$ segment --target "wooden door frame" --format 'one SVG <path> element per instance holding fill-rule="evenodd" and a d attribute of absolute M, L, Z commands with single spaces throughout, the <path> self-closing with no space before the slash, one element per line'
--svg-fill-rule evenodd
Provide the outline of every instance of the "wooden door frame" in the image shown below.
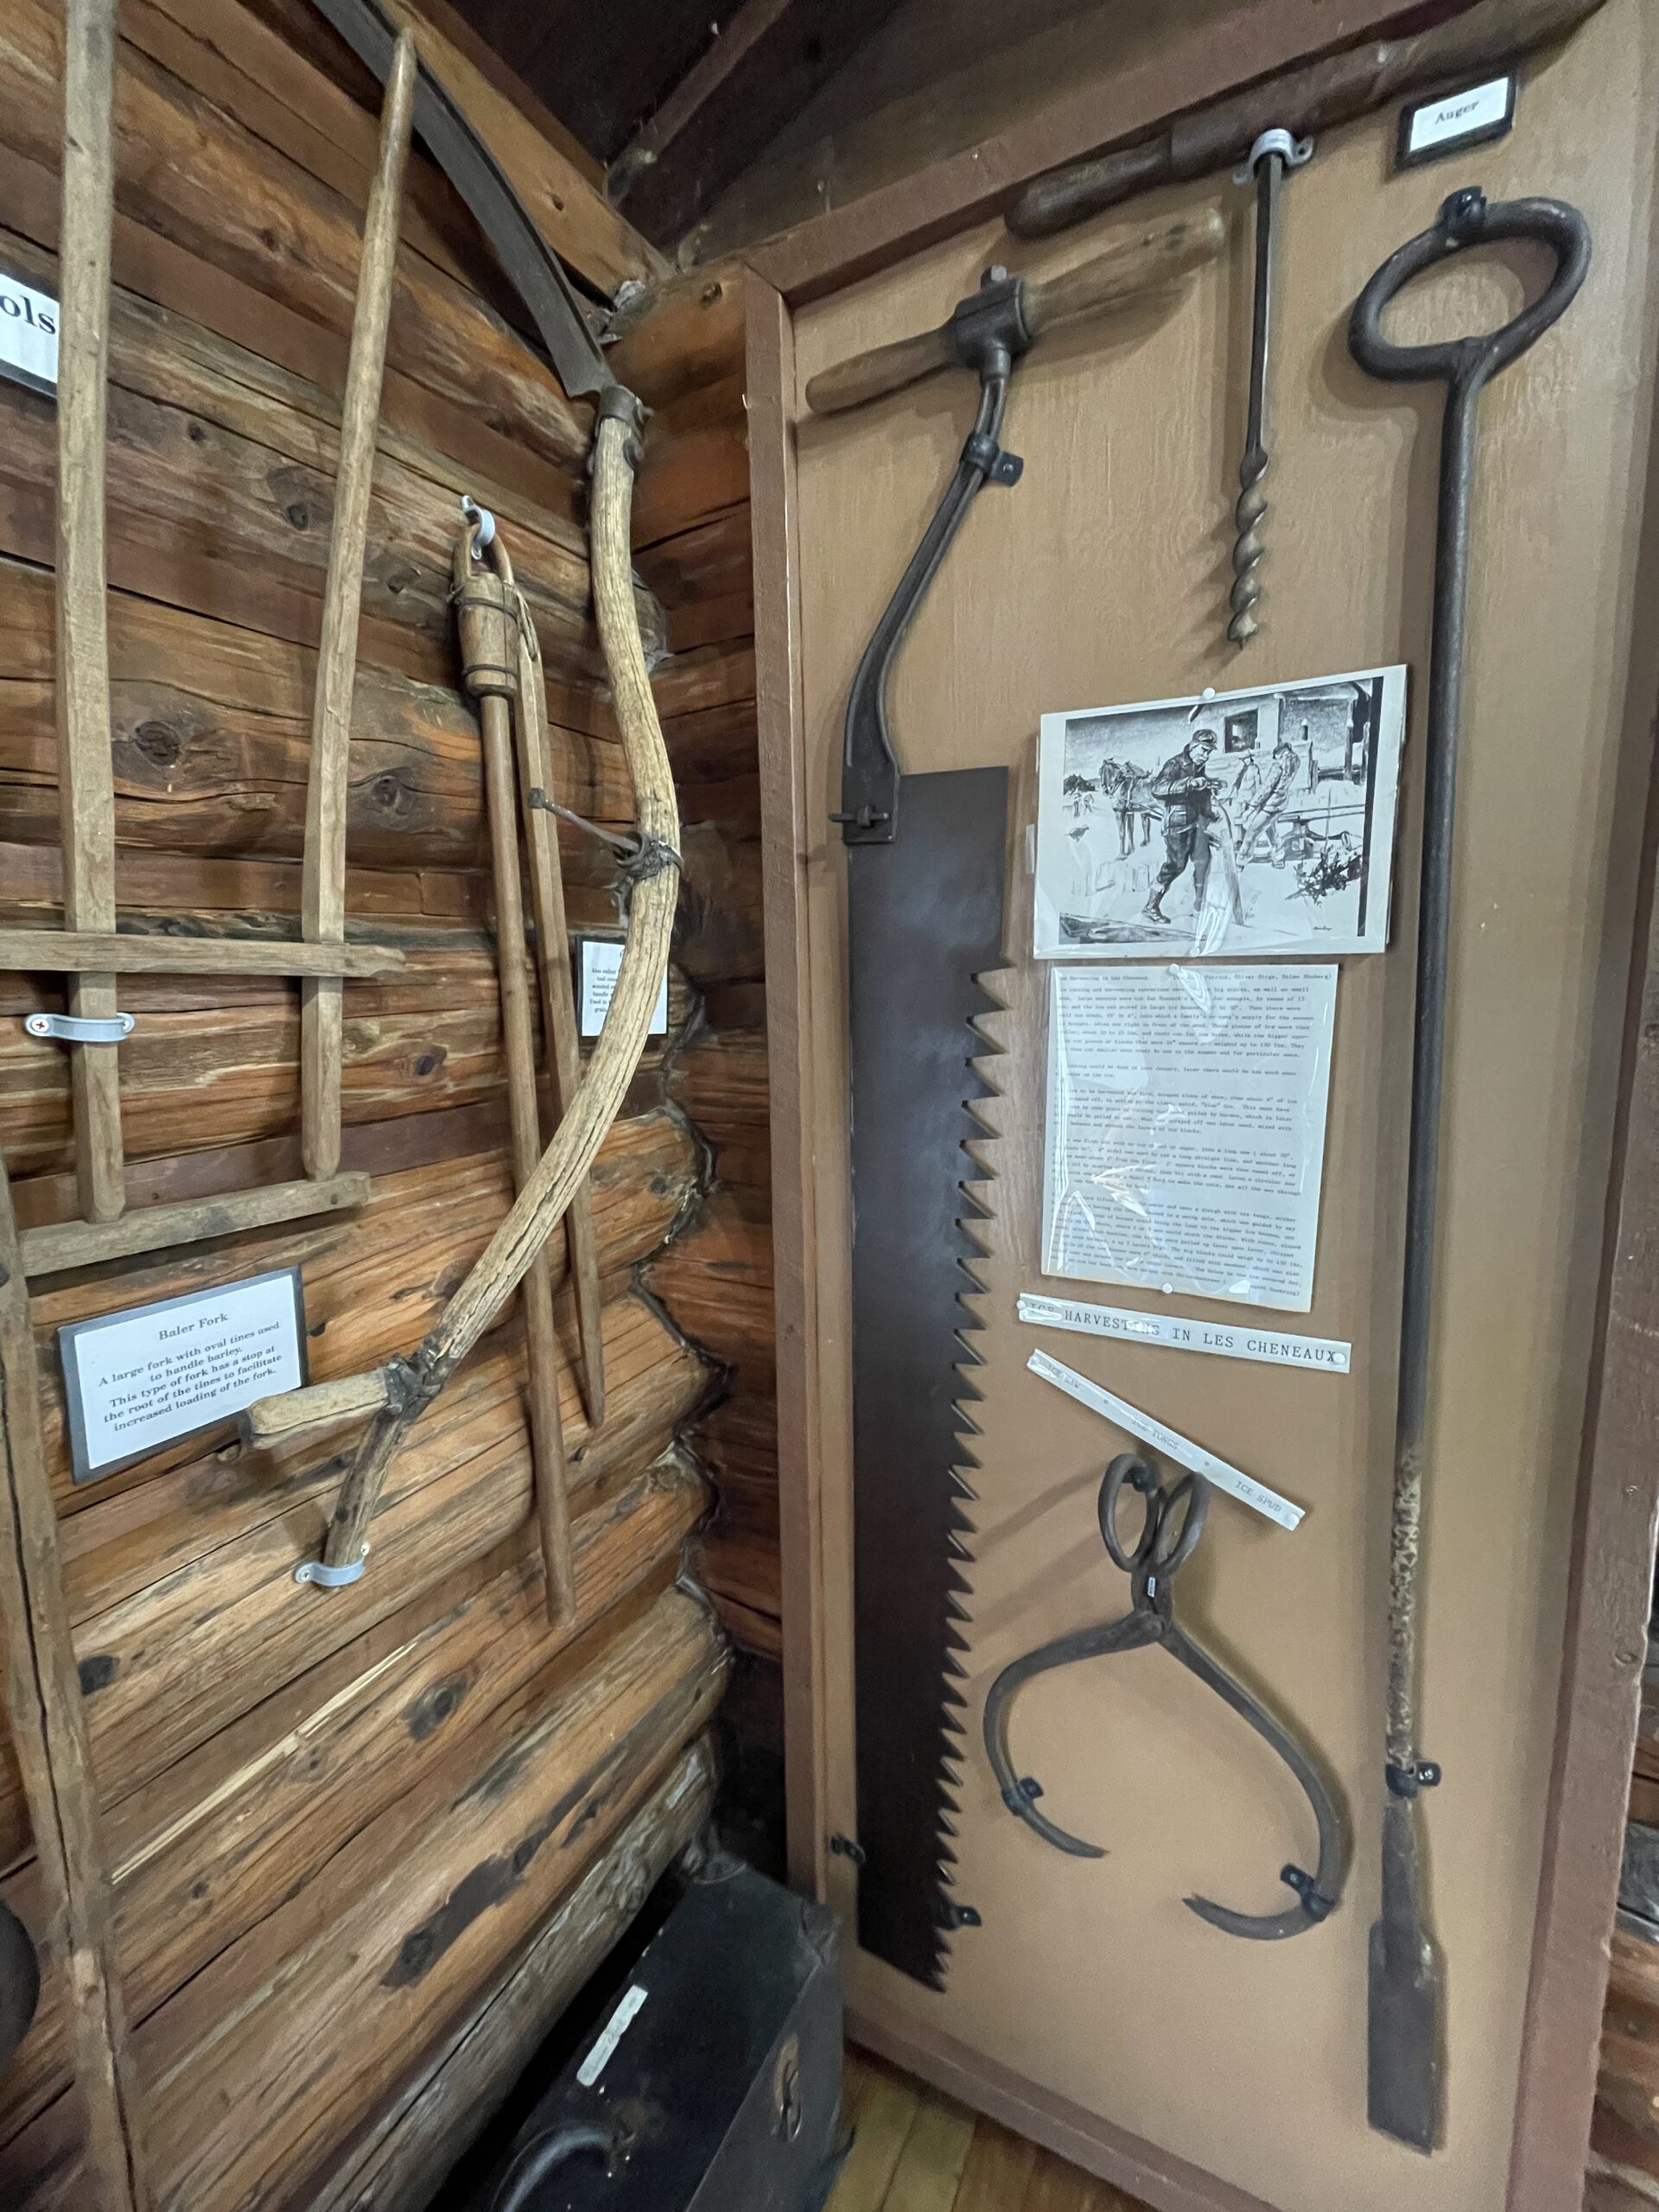
<path fill-rule="evenodd" d="M 1252 81 L 1398 27 L 1421 11 L 1393 0 L 1267 0 L 1181 39 L 1154 60 L 1079 88 L 1005 133 L 752 250 L 746 263 L 747 348 L 773 1187 L 785 1722 L 791 1879 L 820 1897 L 828 1885 L 823 1573 L 810 1107 L 816 1094 L 807 982 L 805 868 L 824 827 L 809 818 L 801 671 L 793 312 L 999 212 L 1031 178 L 1066 162 L 1147 136 L 1178 115 L 1236 89 L 1243 52 Z M 1656 836 L 1650 822 L 1631 968 L 1599 1293 L 1569 1567 L 1567 1612 L 1514 2125 L 1506 2212 L 1580 2212 L 1659 1522 L 1659 902 L 1654 899 Z M 1165 2212 L 1272 2212 L 1262 2201 L 1067 2102 L 936 2031 L 876 2004 L 854 2003 L 849 2030 L 880 2052 Z"/>

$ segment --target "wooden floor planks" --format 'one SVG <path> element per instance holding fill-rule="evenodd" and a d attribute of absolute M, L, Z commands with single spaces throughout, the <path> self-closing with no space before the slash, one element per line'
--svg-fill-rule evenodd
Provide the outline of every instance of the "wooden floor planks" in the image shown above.
<path fill-rule="evenodd" d="M 844 2096 L 847 2116 L 855 2131 L 853 2145 L 825 2212 L 1147 2212 L 1137 2201 L 956 2103 L 862 2052 L 847 2050 Z"/>

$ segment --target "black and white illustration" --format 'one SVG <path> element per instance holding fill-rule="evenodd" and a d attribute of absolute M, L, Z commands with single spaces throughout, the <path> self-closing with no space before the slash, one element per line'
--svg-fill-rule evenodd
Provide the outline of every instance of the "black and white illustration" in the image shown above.
<path fill-rule="evenodd" d="M 1394 666 L 1240 692 L 1216 693 L 1041 718 L 1034 952 L 1038 957 L 1104 958 L 1378 951 L 1385 947 L 1408 671 Z"/>

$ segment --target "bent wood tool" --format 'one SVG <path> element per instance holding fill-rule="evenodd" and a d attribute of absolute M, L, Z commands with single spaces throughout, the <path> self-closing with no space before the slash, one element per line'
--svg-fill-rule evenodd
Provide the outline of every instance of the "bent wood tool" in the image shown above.
<path fill-rule="evenodd" d="M 626 937 L 619 976 L 599 1039 L 578 1091 L 493 1238 L 416 1351 L 368 1372 L 256 1402 L 241 1418 L 245 1436 L 257 1445 L 342 1419 L 373 1416 L 353 1451 L 331 1519 L 321 1562 L 302 1561 L 295 1579 L 327 1590 L 354 1582 L 364 1573 L 369 1527 L 388 1468 L 414 1422 L 435 1397 L 524 1279 L 582 1186 L 637 1067 L 667 964 L 681 868 L 674 786 L 645 658 L 632 580 L 630 529 L 634 473 L 642 462 L 639 401 L 614 378 L 560 264 L 471 126 L 422 64 L 414 89 L 413 127 L 461 193 L 521 296 L 569 396 L 594 395 L 589 540 L 597 626 L 636 801 L 637 830 L 620 873 L 627 893 Z M 384 83 L 392 64 L 397 34 L 374 0 L 316 0 L 321 11 Z"/>
<path fill-rule="evenodd" d="M 985 1749 L 1005 1806 L 1046 1841 L 1073 1857 L 1102 1858 L 1103 1850 L 1075 1836 L 1036 1808 L 1044 1790 L 1033 1776 L 1019 1776 L 1008 1745 L 1008 1707 L 1020 1688 L 1042 1674 L 1077 1662 L 1158 1644 L 1237 1713 L 1287 1766 L 1313 1811 L 1318 1837 L 1317 1863 L 1312 1873 L 1293 1864 L 1282 1867 L 1280 1878 L 1294 1891 L 1296 1903 L 1274 1914 L 1249 1915 L 1197 1896 L 1184 1900 L 1190 1910 L 1219 1930 L 1243 1938 L 1273 1941 L 1297 1935 L 1325 1920 L 1341 1901 L 1348 1855 L 1345 1827 L 1332 1790 L 1310 1756 L 1274 1714 L 1179 1627 L 1173 1616 L 1173 1580 L 1205 1531 L 1211 1486 L 1192 1472 L 1166 1489 L 1150 1459 L 1130 1452 L 1114 1458 L 1103 1477 L 1096 1503 L 1100 1533 L 1111 1560 L 1131 1578 L 1132 1605 L 1126 1616 L 1062 1637 L 1010 1662 L 991 1684 L 982 1719 Z M 1144 1522 L 1134 1548 L 1123 1545 L 1118 1516 L 1126 1486 L 1144 1500 Z"/>
<path fill-rule="evenodd" d="M 1368 2103 L 1370 2126 L 1427 2152 L 1440 2143 L 1443 2128 L 1445 2005 L 1442 1961 L 1425 1928 L 1415 1807 L 1421 1790 L 1441 1781 L 1440 1768 L 1419 1756 L 1416 1735 L 1416 1609 L 1429 1393 L 1436 1218 L 1448 975 L 1456 775 L 1478 403 L 1486 384 L 1516 360 L 1561 316 L 1580 289 L 1590 264 L 1591 240 L 1585 220 L 1570 205 L 1539 197 L 1492 205 L 1473 187 L 1448 197 L 1434 226 L 1402 245 L 1372 276 L 1352 309 L 1348 341 L 1356 362 L 1382 381 L 1434 381 L 1446 385 L 1441 436 L 1421 880 L 1403 1288 L 1391 1513 L 1385 1798 L 1382 1837 L 1382 1913 L 1370 1933 Z M 1402 347 L 1382 336 L 1382 316 L 1389 302 L 1417 275 L 1470 246 L 1514 239 L 1535 240 L 1554 253 L 1556 270 L 1542 294 L 1500 329 L 1439 343 Z"/>
<path fill-rule="evenodd" d="M 951 480 L 857 666 L 846 712 L 840 812 L 847 858 L 852 1087 L 856 1789 L 859 1941 L 866 1949 L 927 1986 L 942 1987 L 949 1931 L 977 1917 L 949 1894 L 947 1762 L 957 1757 L 959 1659 L 968 1522 L 962 1381 L 964 1262 L 977 1248 L 963 1227 L 964 1144 L 982 1130 L 970 1108 L 972 1055 L 989 1049 L 973 1025 L 993 1004 L 976 979 L 1001 963 L 1007 772 L 1003 766 L 904 775 L 889 740 L 885 693 L 896 652 L 973 499 L 985 482 L 1016 483 L 1022 464 L 998 442 L 1014 363 L 1033 341 L 1031 294 L 1023 280 L 994 270 L 945 326 L 950 357 L 976 373 L 978 410 Z M 1085 267 L 1091 305 L 1138 298 L 1219 250 L 1221 226 L 1179 223 Z M 808 388 L 819 408 L 854 404 L 943 364 L 938 333 L 841 365 Z"/>

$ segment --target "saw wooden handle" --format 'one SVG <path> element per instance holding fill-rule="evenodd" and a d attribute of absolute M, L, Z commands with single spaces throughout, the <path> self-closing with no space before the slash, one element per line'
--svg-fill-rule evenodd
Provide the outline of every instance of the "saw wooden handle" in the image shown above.
<path fill-rule="evenodd" d="M 1063 323 L 1152 294 L 1218 256 L 1226 240 L 1225 225 L 1213 210 L 1152 228 L 1053 277 L 1024 284 L 1024 315 L 1033 340 Z M 804 390 L 807 406 L 819 416 L 842 411 L 902 388 L 959 360 L 950 323 L 851 357 L 813 376 Z"/>
<path fill-rule="evenodd" d="M 1052 235 L 1154 186 L 1205 176 L 1243 159 L 1261 131 L 1277 126 L 1300 137 L 1356 118 L 1414 91 L 1443 82 L 1478 81 L 1475 71 L 1512 67 L 1518 55 L 1565 36 L 1603 4 L 1603 0 L 1466 0 L 1459 10 L 1421 31 L 1363 44 L 1282 73 L 1181 118 L 1152 137 L 1039 176 L 1026 188 L 1007 213 L 1008 230 L 1029 239 Z"/>

